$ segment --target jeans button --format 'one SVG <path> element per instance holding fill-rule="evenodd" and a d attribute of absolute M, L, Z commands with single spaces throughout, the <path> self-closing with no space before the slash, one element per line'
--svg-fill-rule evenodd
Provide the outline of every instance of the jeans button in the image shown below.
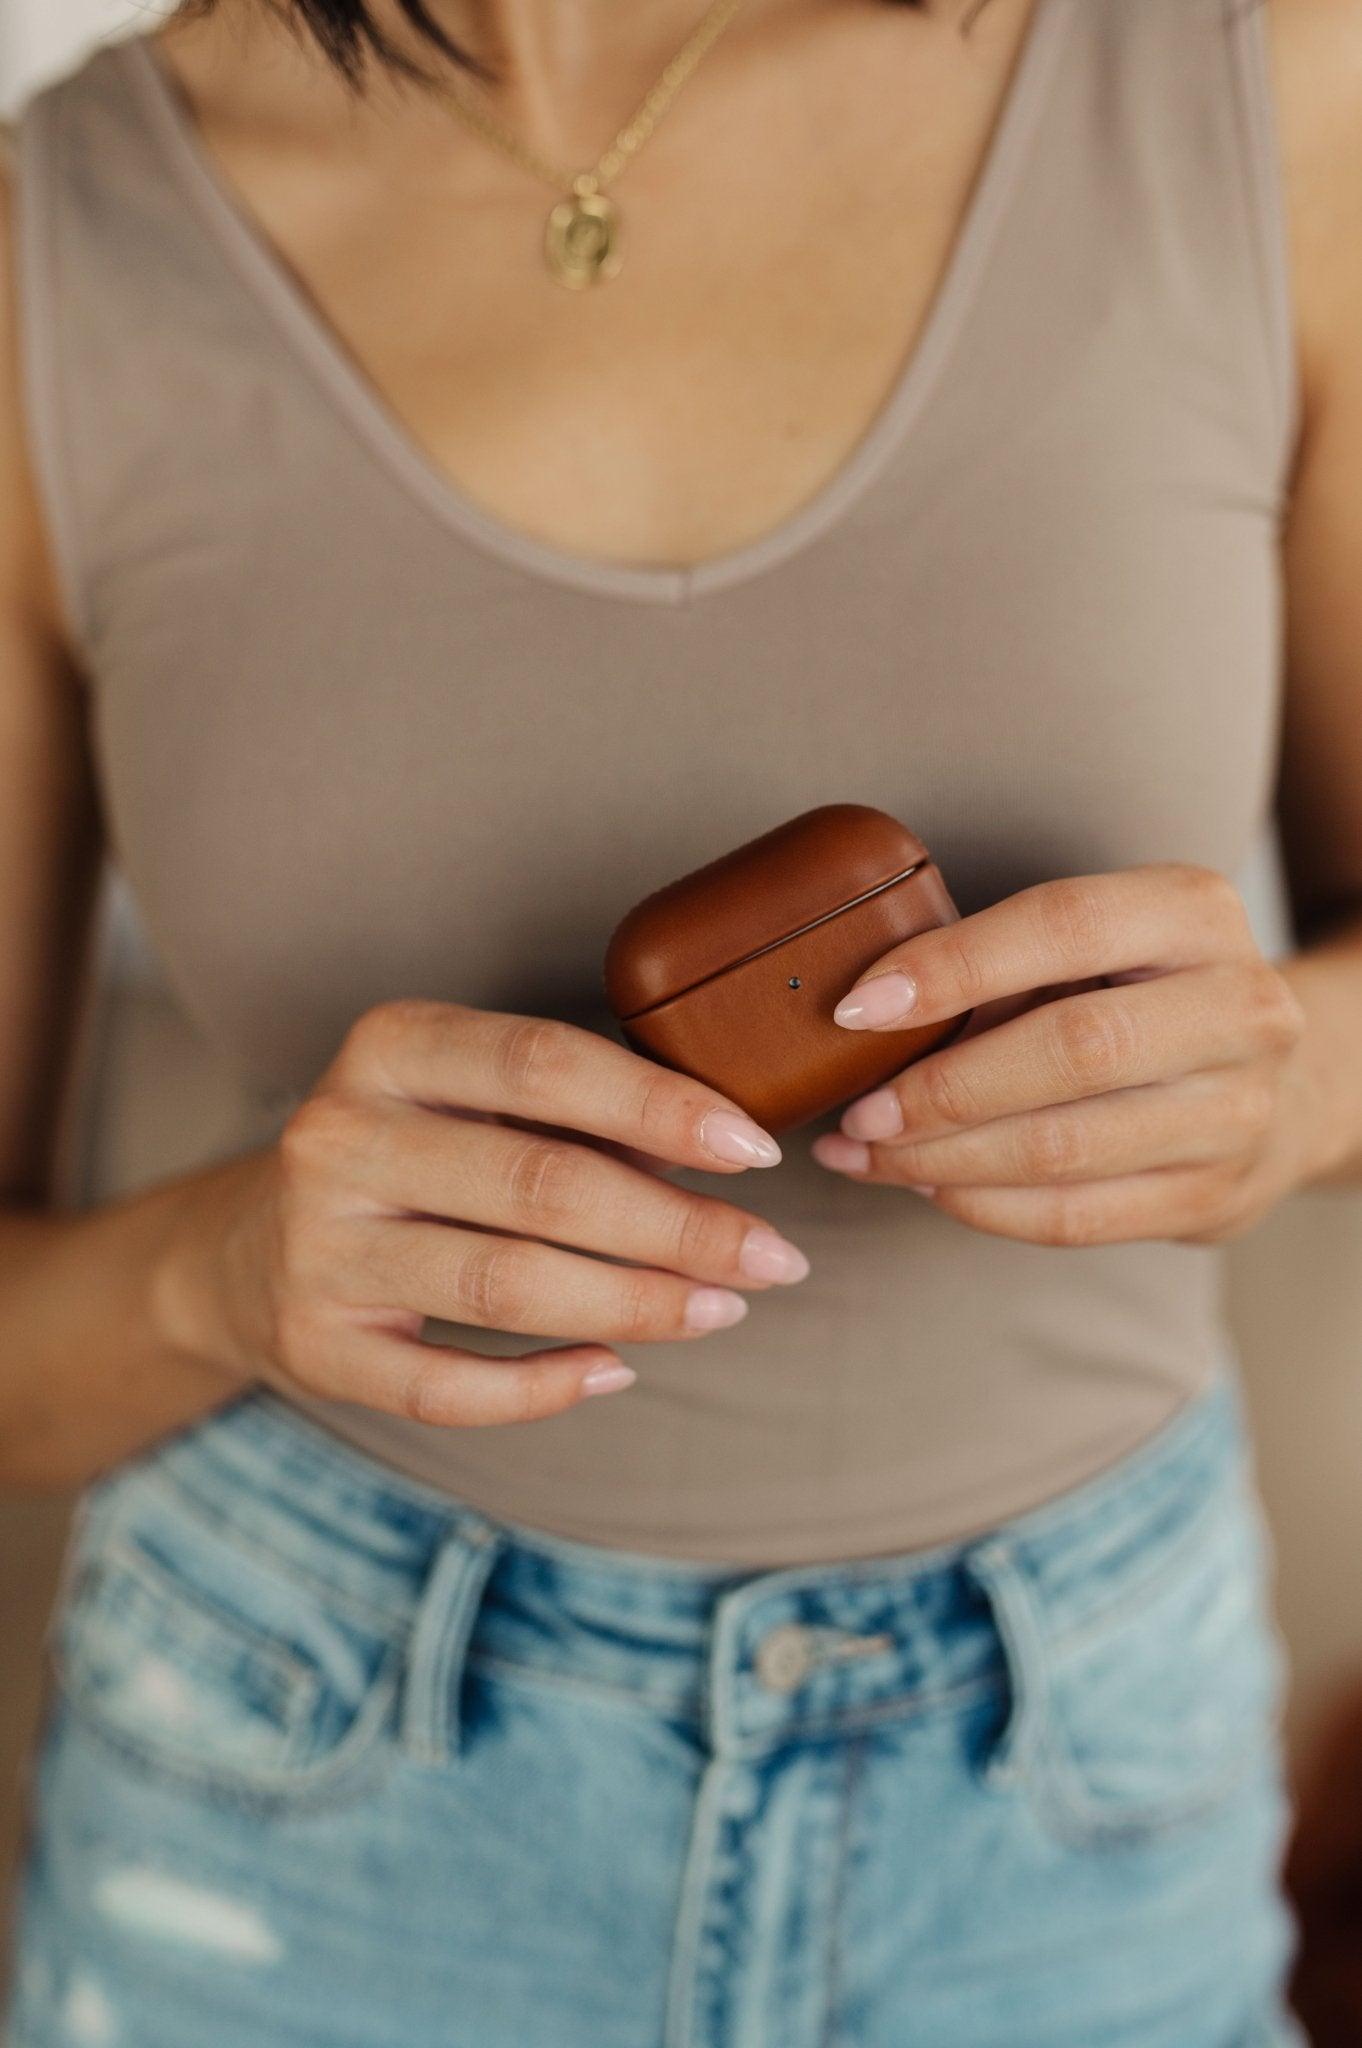
<path fill-rule="evenodd" d="M 754 1668 L 759 1681 L 771 1691 L 788 1692 L 798 1687 L 809 1673 L 814 1661 L 812 1636 L 808 1630 L 796 1624 L 785 1624 L 773 1628 L 759 1643 L 754 1654 Z"/>

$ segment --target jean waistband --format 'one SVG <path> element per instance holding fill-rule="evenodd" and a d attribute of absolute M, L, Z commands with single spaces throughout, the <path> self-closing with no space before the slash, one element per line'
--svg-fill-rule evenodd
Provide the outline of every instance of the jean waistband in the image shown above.
<path fill-rule="evenodd" d="M 1241 1399 L 1231 1371 L 1105 1474 L 976 1538 L 888 1556 L 753 1571 L 614 1550 L 504 1523 L 382 1465 L 269 1391 L 255 1391 L 181 1432 L 90 1489 L 90 1498 L 129 1486 L 132 1504 L 161 1502 L 174 1543 L 174 1512 L 217 1526 L 230 1545 L 332 1601 L 376 1632 L 410 1639 L 410 1688 L 423 1696 L 430 1730 L 445 1710 L 439 1695 L 459 1661 L 589 1690 L 707 1726 L 712 1740 L 740 1749 L 828 1726 L 926 1707 L 1005 1679 L 1007 1646 L 999 1640 L 999 1585 L 1024 1583 L 1024 1603 L 1053 1643 L 1071 1637 L 1147 1588 L 1248 1477 Z"/>
<path fill-rule="evenodd" d="M 1117 1465 L 1071 1492 L 974 1538 L 899 1555 L 768 1570 L 738 1570 L 597 1548 L 495 1520 L 383 1466 L 268 1392 L 256 1392 L 194 1425 L 103 1482 L 217 1526 L 232 1546 L 337 1604 L 374 1633 L 409 1639 L 408 1687 L 434 1731 L 455 1665 L 466 1663 L 598 1692 L 707 1727 L 711 1740 L 741 1749 L 821 1727 L 921 1708 L 1004 1678 L 1007 1646 L 999 1641 L 999 1583 L 1021 1579 L 1052 1643 L 1070 1637 L 1147 1588 L 1245 1482 L 1248 1458 L 1239 1390 L 1229 1373 Z"/>

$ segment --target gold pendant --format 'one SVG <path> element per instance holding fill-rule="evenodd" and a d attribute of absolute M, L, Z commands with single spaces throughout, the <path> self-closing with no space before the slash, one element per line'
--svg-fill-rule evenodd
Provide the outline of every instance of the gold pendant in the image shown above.
<path fill-rule="evenodd" d="M 550 271 L 558 282 L 572 289 L 583 289 L 616 275 L 621 267 L 618 210 L 612 201 L 597 191 L 591 174 L 584 174 L 574 181 L 573 195 L 559 202 L 548 216 L 545 234 L 545 253 Z"/>

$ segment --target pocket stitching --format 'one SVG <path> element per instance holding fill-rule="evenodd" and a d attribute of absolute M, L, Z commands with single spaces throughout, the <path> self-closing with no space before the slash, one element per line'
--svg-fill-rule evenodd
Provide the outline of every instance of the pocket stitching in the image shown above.
<path fill-rule="evenodd" d="M 219 1804 L 257 1813 L 312 1809 L 334 1803 L 368 1763 L 377 1769 L 376 1740 L 391 1715 L 400 1664 L 400 1645 L 393 1645 L 376 1673 L 361 1708 L 337 1745 L 310 1764 L 279 1767 L 200 1764 L 150 1743 L 140 1742 L 121 1726 L 65 1691 L 62 1695 L 69 1709 L 91 1735 L 144 1775 L 162 1783 L 192 1789 Z"/>
<path fill-rule="evenodd" d="M 101 1549 L 82 1562 L 54 1637 L 51 1660 L 57 1685 L 73 1714 L 122 1758 L 152 1776 L 191 1786 L 230 1802 L 259 1807 L 313 1802 L 327 1795 L 353 1771 L 388 1718 L 396 1692 L 403 1647 L 400 1636 L 389 1641 L 355 1715 L 338 1742 L 311 1762 L 248 1763 L 196 1760 L 165 1737 L 139 1737 L 101 1705 L 98 1695 L 76 1680 L 75 1632 L 85 1589 L 91 1589 L 105 1558 L 112 1558 L 155 1597 L 188 1608 L 209 1630 L 223 1625 L 255 1655 L 290 1673 L 289 1683 L 299 1703 L 289 1714 L 289 1734 L 294 1738 L 303 1712 L 315 1706 L 320 1690 L 320 1677 L 284 1646 L 273 1643 L 169 1573 L 122 1532 L 107 1535 Z"/>
<path fill-rule="evenodd" d="M 1025 1768 L 1018 1774 L 1041 1827 L 1071 1846 L 1094 1847 L 1106 1843 L 1153 1841 L 1218 1810 L 1261 1764 L 1271 1761 L 1281 1722 L 1282 1701 L 1279 1681 L 1271 1693 L 1269 1711 L 1254 1715 L 1222 1769 L 1164 1798 L 1135 1805 L 1101 1801 L 1089 1794 L 1070 1734 L 1050 1696 L 1044 1702 L 1039 1739 Z M 1216 1488 L 1135 1585 L 1122 1584 L 1118 1595 L 1084 1614 L 1076 1624 L 1052 1635 L 1041 1630 L 1045 1656 L 1045 1691 L 1049 1693 L 1054 1655 L 1099 1639 L 1103 1630 L 1157 1595 L 1175 1578 L 1218 1515 L 1240 1515 L 1244 1520 L 1239 1539 L 1256 1555 L 1260 1524 L 1253 1494 L 1243 1492 L 1241 1467 L 1238 1484 Z M 1045 1601 L 1023 1556 L 1013 1557 L 1013 1572 L 1021 1578 L 1021 1597 L 1031 1603 L 1038 1623 L 1043 1620 Z"/>
<path fill-rule="evenodd" d="M 1200 1781 L 1195 1788 L 1159 1802 L 1134 1807 L 1107 1806 L 1089 1796 L 1067 1750 L 1059 1748 L 1047 1733 L 1026 1776 L 1029 1791 L 1045 1825 L 1071 1845 L 1086 1847 L 1113 1842 L 1139 1842 L 1157 1839 L 1216 1811 L 1251 1774 L 1256 1764 L 1272 1753 L 1272 1733 L 1269 1727 L 1239 1744 L 1229 1765 L 1213 1778 Z"/>
<path fill-rule="evenodd" d="M 85 1605 L 95 1602 L 98 1584 L 110 1564 L 117 1565 L 153 1597 L 186 1609 L 211 1640 L 213 1632 L 230 1635 L 253 1657 L 273 1668 L 286 1689 L 312 1703 L 318 1687 L 317 1673 L 294 1652 L 216 1602 L 185 1579 L 181 1579 L 126 1532 L 111 1534 L 97 1552 L 80 1561 L 64 1620 L 75 1621 Z"/>

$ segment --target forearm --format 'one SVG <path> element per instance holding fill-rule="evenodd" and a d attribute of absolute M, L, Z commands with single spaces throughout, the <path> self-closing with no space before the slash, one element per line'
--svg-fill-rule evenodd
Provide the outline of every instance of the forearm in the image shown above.
<path fill-rule="evenodd" d="M 1307 1152 L 1312 1165 L 1303 1185 L 1362 1186 L 1362 919 L 1360 915 L 1278 964 L 1306 1013 L 1307 1027 L 1300 1050 L 1312 1136 Z"/>
<path fill-rule="evenodd" d="M 229 1199 L 234 1182 L 256 1170 L 253 1154 L 76 1214 L 0 1209 L 0 1482 L 38 1486 L 79 1483 L 235 1395 L 246 1381 L 242 1371 L 201 1343 L 188 1343 L 176 1310 L 183 1288 L 179 1270 L 197 1233 L 186 1225 Z"/>

